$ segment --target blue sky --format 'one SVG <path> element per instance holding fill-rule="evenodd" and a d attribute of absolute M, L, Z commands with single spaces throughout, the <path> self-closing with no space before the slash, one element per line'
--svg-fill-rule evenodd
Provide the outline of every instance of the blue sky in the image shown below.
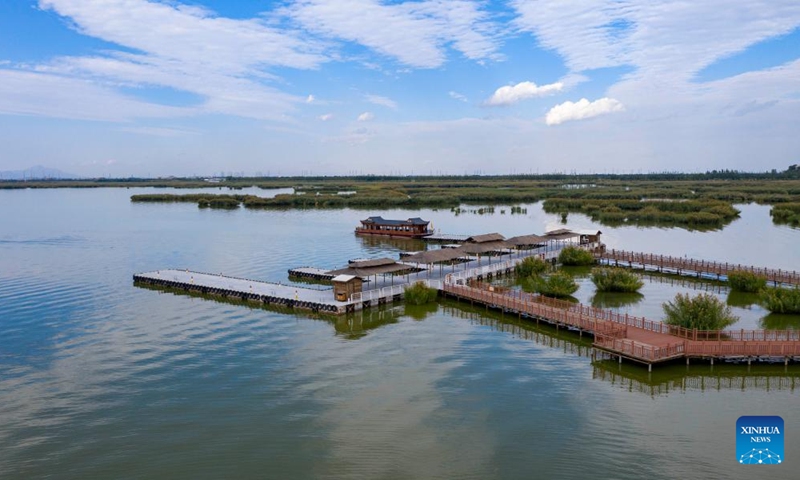
<path fill-rule="evenodd" d="M 800 4 L 795 0 L 732 2 L 506 0 L 502 2 L 458 0 L 381 1 L 377 0 L 198 1 L 112 0 L 7 0 L 0 3 L 0 170 L 20 169 L 39 164 L 82 175 L 207 175 L 222 172 L 267 173 L 275 175 L 370 173 L 377 174 L 692 171 L 726 168 L 749 170 L 783 169 L 800 159 Z"/>

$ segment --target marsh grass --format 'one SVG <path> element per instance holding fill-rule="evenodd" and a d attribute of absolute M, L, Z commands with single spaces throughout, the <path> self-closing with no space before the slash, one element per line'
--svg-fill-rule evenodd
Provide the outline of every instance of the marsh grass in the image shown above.
<path fill-rule="evenodd" d="M 784 314 L 796 314 L 800 313 L 800 288 L 788 288 L 779 287 L 775 288 L 767 288 L 761 291 L 758 298 L 766 309 L 773 313 Z"/>
<path fill-rule="evenodd" d="M 437 299 L 438 291 L 434 288 L 428 287 L 424 282 L 417 282 L 405 289 L 405 302 L 414 305 L 422 305 L 433 302 Z"/>
<path fill-rule="evenodd" d="M 752 272 L 743 270 L 737 270 L 728 274 L 728 281 L 731 289 L 735 291 L 753 293 L 757 292 L 766 287 L 767 280 L 766 277 L 758 275 Z"/>
<path fill-rule="evenodd" d="M 566 266 L 585 266 L 595 264 L 595 259 L 592 253 L 586 250 L 572 246 L 568 246 L 561 250 L 558 257 L 558 262 Z"/>
<path fill-rule="evenodd" d="M 707 330 L 721 330 L 740 320 L 733 314 L 732 309 L 715 296 L 707 293 L 702 293 L 692 297 L 688 294 L 678 293 L 673 300 L 666 302 L 661 306 L 666 316 L 665 323 L 690 329 Z"/>
<path fill-rule="evenodd" d="M 530 289 L 544 296 L 559 298 L 565 298 L 569 297 L 578 290 L 579 286 L 575 281 L 572 276 L 565 272 L 559 271 L 545 277 L 530 277 L 527 282 Z"/>
<path fill-rule="evenodd" d="M 529 277 L 534 275 L 538 276 L 548 270 L 548 262 L 538 257 L 532 256 L 524 258 L 520 263 L 518 263 L 515 268 L 515 273 L 521 277 Z"/>
<path fill-rule="evenodd" d="M 600 267 L 592 270 L 591 279 L 599 292 L 636 292 L 643 287 L 644 283 L 638 275 L 629 271 L 619 268 Z"/>

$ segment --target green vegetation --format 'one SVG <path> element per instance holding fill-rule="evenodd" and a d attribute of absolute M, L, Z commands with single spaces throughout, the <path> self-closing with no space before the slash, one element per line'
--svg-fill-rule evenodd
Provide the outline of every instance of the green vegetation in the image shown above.
<path fill-rule="evenodd" d="M 785 224 L 797 227 L 800 226 L 800 203 L 783 203 L 774 207 L 769 211 L 774 223 L 779 224 Z"/>
<path fill-rule="evenodd" d="M 522 259 L 524 260 L 515 266 L 515 272 L 518 276 L 523 277 L 537 276 L 547 271 L 548 265 L 546 261 L 538 257 L 533 256 Z"/>
<path fill-rule="evenodd" d="M 671 301 L 665 302 L 662 307 L 666 316 L 665 323 L 691 329 L 706 330 L 721 330 L 738 321 L 738 317 L 732 314 L 732 309 L 714 295 L 705 293 L 692 297 L 688 294 L 679 294 Z"/>
<path fill-rule="evenodd" d="M 413 305 L 423 305 L 435 301 L 439 292 L 434 288 L 430 288 L 423 282 L 417 282 L 405 289 L 405 301 Z"/>
<path fill-rule="evenodd" d="M 586 250 L 572 246 L 568 246 L 561 250 L 558 257 L 558 262 L 566 266 L 585 266 L 594 264 L 595 260 L 593 254 Z"/>
<path fill-rule="evenodd" d="M 599 292 L 636 292 L 645 284 L 638 275 L 621 268 L 604 268 L 593 269 L 591 275 L 591 279 Z"/>
<path fill-rule="evenodd" d="M 721 228 L 735 219 L 739 213 L 732 204 L 754 202 L 772 206 L 773 222 L 800 226 L 800 170 L 789 169 L 782 172 L 747 173 L 732 171 L 714 171 L 703 174 L 666 173 L 635 175 L 576 175 L 554 174 L 542 175 L 405 177 L 393 176 L 325 177 L 282 177 L 220 178 L 212 183 L 199 178 L 144 179 L 140 178 L 118 179 L 17 181 L 0 181 L 0 189 L 36 188 L 159 187 L 186 188 L 218 188 L 223 196 L 236 199 L 246 208 L 455 208 L 471 205 L 479 206 L 475 213 L 491 214 L 493 205 L 516 205 L 544 200 L 545 210 L 565 218 L 570 213 L 580 213 L 609 226 L 622 224 L 674 226 L 690 229 L 710 229 Z M 239 195 L 230 195 L 230 191 L 249 187 L 270 188 L 293 188 L 296 194 L 282 194 L 273 198 Z M 157 194 L 135 197 L 133 201 L 200 202 L 197 193 L 186 196 Z M 524 207 L 514 207 L 510 213 L 524 213 Z M 202 199 L 212 194 L 201 194 Z"/>
<path fill-rule="evenodd" d="M 731 272 L 728 276 L 728 281 L 732 290 L 737 291 L 754 293 L 766 287 L 767 279 L 750 271 L 738 270 Z"/>
<path fill-rule="evenodd" d="M 239 208 L 240 203 L 238 200 L 231 198 L 219 198 L 215 197 L 208 199 L 202 199 L 198 201 L 198 207 L 203 208 L 233 209 Z"/>
<path fill-rule="evenodd" d="M 773 313 L 777 313 L 786 314 L 790 313 L 795 314 L 800 314 L 800 288 L 779 288 L 768 288 L 761 291 L 759 298 L 766 309 Z"/>
<path fill-rule="evenodd" d="M 533 290 L 542 295 L 550 297 L 561 298 L 569 297 L 578 290 L 579 286 L 574 280 L 572 276 L 564 272 L 556 272 L 546 277 L 531 277 L 528 281 Z"/>
<path fill-rule="evenodd" d="M 641 198 L 613 198 L 591 199 L 585 197 L 562 197 L 548 198 L 544 203 L 545 212 L 566 214 L 567 212 L 584 213 L 595 221 L 610 225 L 619 225 L 627 223 L 641 224 L 645 225 L 662 223 L 700 227 L 704 226 L 721 227 L 738 217 L 740 212 L 727 202 L 716 200 L 685 200 L 667 199 L 649 200 Z"/>

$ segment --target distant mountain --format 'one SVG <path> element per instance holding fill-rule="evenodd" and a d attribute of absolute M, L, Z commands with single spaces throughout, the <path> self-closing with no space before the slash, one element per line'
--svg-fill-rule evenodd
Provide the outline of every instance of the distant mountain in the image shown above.
<path fill-rule="evenodd" d="M 79 176 L 56 169 L 43 167 L 44 166 L 35 166 L 24 170 L 8 171 L 0 171 L 0 180 L 30 180 L 53 179 L 73 179 L 80 178 Z"/>

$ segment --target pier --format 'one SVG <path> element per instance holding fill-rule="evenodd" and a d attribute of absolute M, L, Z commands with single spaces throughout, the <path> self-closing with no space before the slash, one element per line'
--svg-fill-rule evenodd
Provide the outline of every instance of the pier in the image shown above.
<path fill-rule="evenodd" d="M 618 250 L 610 250 L 594 252 L 600 263 L 631 268 L 651 269 L 656 271 L 725 280 L 729 273 L 739 271 L 751 272 L 765 278 L 774 285 L 800 285 L 800 272 L 756 267 L 732 263 L 710 261 L 662 255 Z"/>
<path fill-rule="evenodd" d="M 331 281 L 335 275 L 328 273 L 328 271 L 323 269 L 312 267 L 300 267 L 287 270 L 289 277 L 325 282 Z"/>
<path fill-rule="evenodd" d="M 780 361 L 787 365 L 789 361 L 800 361 L 800 330 L 751 330 L 701 331 L 671 325 L 638 317 L 519 291 L 505 289 L 484 283 L 446 281 L 441 289 L 445 295 L 529 319 L 549 323 L 557 327 L 594 335 L 594 348 L 618 357 L 620 362 L 625 359 L 648 365 L 649 370 L 654 364 L 681 359 L 702 359 L 713 363 L 715 359 L 741 362 L 764 361 Z"/>
<path fill-rule="evenodd" d="M 304 267 L 290 270 L 302 278 L 325 280 L 327 277 L 349 272 L 366 276 L 374 275 L 376 279 L 368 283 L 372 288 L 352 294 L 347 301 L 337 301 L 334 297 L 333 288 L 325 286 L 316 288 L 232 277 L 219 274 L 211 274 L 179 269 L 169 269 L 133 274 L 134 283 L 247 301 L 259 304 L 301 309 L 322 313 L 342 314 L 402 300 L 406 288 L 415 282 L 422 282 L 431 287 L 441 291 L 445 277 L 460 282 L 473 279 L 482 280 L 511 274 L 518 263 L 528 256 L 539 256 L 551 260 L 557 257 L 560 248 L 550 246 L 497 256 L 472 257 L 457 268 L 455 264 L 437 269 L 425 268 L 426 262 L 391 261 L 387 259 L 367 260 L 361 259 L 351 261 L 346 269 L 327 271 L 310 267 Z M 389 280 L 379 281 L 373 271 L 388 272 Z"/>
<path fill-rule="evenodd" d="M 305 267 L 288 270 L 291 277 L 333 282 L 334 288 L 290 285 L 175 269 L 153 271 L 133 275 L 135 283 L 290 308 L 337 315 L 402 300 L 407 286 L 421 282 L 445 295 L 538 322 L 543 322 L 593 337 L 593 351 L 647 365 L 649 370 L 656 364 L 683 359 L 689 364 L 690 360 L 748 362 L 800 362 L 800 330 L 751 330 L 697 331 L 642 318 L 491 285 L 494 278 L 512 274 L 518 263 L 532 255 L 554 264 L 563 247 L 574 246 L 592 251 L 600 263 L 724 280 L 733 271 L 749 271 L 765 277 L 776 285 L 800 285 L 800 273 L 735 264 L 605 249 L 599 241 L 599 234 L 578 234 L 567 231 L 555 231 L 542 236 L 530 235 L 507 239 L 496 233 L 464 237 L 461 246 L 412 253 L 395 260 L 387 258 L 349 260 L 347 267 L 334 270 Z M 456 238 L 449 236 L 443 241 L 454 242 Z M 349 289 L 344 294 L 342 281 Z"/>

